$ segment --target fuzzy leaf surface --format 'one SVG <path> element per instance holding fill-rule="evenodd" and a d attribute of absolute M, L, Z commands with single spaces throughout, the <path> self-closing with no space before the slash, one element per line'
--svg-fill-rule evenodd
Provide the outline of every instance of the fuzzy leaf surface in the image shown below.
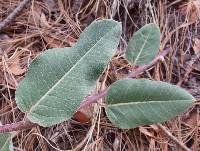
<path fill-rule="evenodd" d="M 10 151 L 11 139 L 11 134 L 9 133 L 2 133 L 4 134 L 0 134 L 0 151 Z"/>
<path fill-rule="evenodd" d="M 129 61 L 131 63 L 135 65 L 142 65 L 147 64 L 152 60 L 153 60 L 158 52 L 160 44 L 160 31 L 159 27 L 155 24 L 153 24 L 151 23 L 144 26 L 136 32 L 134 33 L 132 37 L 129 41 L 128 46 L 126 53 L 126 57 Z"/>
<path fill-rule="evenodd" d="M 120 80 L 114 83 L 110 88 L 106 97 L 107 104 L 106 111 L 108 117 L 111 122 L 121 128 L 127 129 L 130 128 L 134 128 L 139 126 L 153 124 L 162 122 L 166 121 L 182 112 L 188 108 L 193 102 L 195 100 L 193 96 L 183 89 L 171 84 L 159 81 L 153 81 L 146 79 L 123 79 L 125 80 Z"/>
<path fill-rule="evenodd" d="M 94 22 L 84 30 L 75 46 L 70 48 L 59 48 L 51 49 L 46 51 L 32 62 L 24 80 L 18 85 L 16 93 L 16 101 L 19 108 L 27 114 L 27 118 L 31 121 L 45 127 L 60 123 L 72 117 L 73 114 L 80 104 L 81 101 L 95 88 L 96 82 L 116 50 L 120 39 L 121 31 L 121 23 L 111 20 L 102 20 Z"/>

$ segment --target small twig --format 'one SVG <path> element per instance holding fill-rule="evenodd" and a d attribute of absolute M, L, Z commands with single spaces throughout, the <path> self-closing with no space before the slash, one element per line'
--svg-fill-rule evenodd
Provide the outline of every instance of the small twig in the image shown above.
<path fill-rule="evenodd" d="M 16 123 L 8 124 L 1 126 L 0 127 L 0 133 L 13 131 L 26 129 L 31 128 L 37 126 L 37 124 L 33 123 L 32 123 L 29 121 L 23 121 Z M 147 69 L 152 66 L 156 63 L 161 59 L 162 59 L 169 53 L 170 49 L 168 47 L 167 49 L 163 50 L 153 61 L 146 65 L 142 66 L 138 68 L 134 71 L 132 72 L 126 77 L 124 78 L 131 78 L 135 77 L 143 72 Z M 84 100 L 81 103 L 79 108 L 77 109 L 80 109 L 93 103 L 95 103 L 101 98 L 105 97 L 107 93 L 109 88 L 106 89 L 102 91 L 97 94 L 92 95 L 88 97 Z"/>
<path fill-rule="evenodd" d="M 9 124 L 4 125 L 0 126 L 0 133 L 2 133 L 14 131 L 28 129 L 36 126 L 38 125 L 29 121 L 20 121 L 20 122 Z"/>
<path fill-rule="evenodd" d="M 187 146 L 186 147 L 184 143 L 180 141 L 169 132 L 165 127 L 160 124 L 158 124 L 158 127 L 171 139 L 184 150 L 187 151 L 191 151 Z"/>
<path fill-rule="evenodd" d="M 5 19 L 1 22 L 0 23 L 0 32 L 2 30 L 15 19 L 15 18 L 23 9 L 31 0 L 23 0 L 14 10 L 11 14 L 8 15 L 6 19 Z"/>
<path fill-rule="evenodd" d="M 140 67 L 133 71 L 126 77 L 124 78 L 133 78 L 137 76 L 155 64 L 160 60 L 164 58 L 170 51 L 170 50 L 171 49 L 167 48 L 160 53 L 148 64 Z M 102 91 L 97 94 L 87 97 L 86 99 L 81 102 L 79 109 L 83 108 L 89 105 L 89 104 L 96 103 L 98 99 L 102 98 L 102 97 L 106 96 L 107 93 L 109 88 L 106 89 Z"/>
<path fill-rule="evenodd" d="M 194 66 L 197 66 L 197 64 L 195 64 L 200 58 L 200 56 L 198 55 L 196 55 L 192 57 L 191 60 L 187 66 L 186 69 L 184 76 L 177 84 L 179 86 L 181 86 L 184 81 L 187 81 L 190 74 L 194 68 Z"/>

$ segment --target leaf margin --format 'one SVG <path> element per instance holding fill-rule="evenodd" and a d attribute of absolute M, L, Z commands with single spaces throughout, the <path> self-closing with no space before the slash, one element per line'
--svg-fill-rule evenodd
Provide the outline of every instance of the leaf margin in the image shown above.
<path fill-rule="evenodd" d="M 138 65 L 142 65 L 147 64 L 152 60 L 153 60 L 158 52 L 160 45 L 160 30 L 158 25 L 153 23 L 149 23 L 140 28 L 139 30 L 135 32 L 129 40 L 127 49 L 125 53 L 125 57 L 131 64 Z M 138 43 L 137 39 L 142 37 L 141 33 L 145 31 L 146 33 L 148 30 L 148 40 L 152 38 L 154 36 L 150 36 L 151 33 L 153 32 L 157 34 L 157 37 L 154 37 L 154 45 L 155 49 L 150 50 L 153 52 L 151 56 L 148 56 L 148 58 L 145 58 L 142 63 L 140 60 L 139 60 L 143 51 L 144 55 L 146 53 L 145 51 L 147 50 L 143 50 L 146 44 L 148 44 L 148 42 L 147 39 L 144 40 L 147 41 L 147 43 L 143 43 L 141 48 L 139 49 L 141 50 L 137 50 L 136 46 L 141 43 L 142 40 L 141 39 Z M 149 47 L 145 48 L 147 49 L 151 48 Z M 146 35 L 144 36 L 146 37 Z M 148 51 L 150 51 L 149 49 Z"/>
<path fill-rule="evenodd" d="M 47 124 L 41 121 L 37 120 L 38 119 L 28 113 L 27 112 L 26 108 L 25 110 L 23 104 L 20 103 L 18 96 L 19 96 L 18 91 L 18 90 L 17 88 L 16 95 L 16 101 L 18 106 L 20 110 L 26 113 L 27 113 L 27 117 L 30 121 L 34 123 L 38 123 L 40 125 L 45 127 L 60 123 L 64 121 L 64 119 L 66 120 L 70 118 L 73 114 L 69 115 L 71 116 L 63 117 L 61 115 L 62 119 L 61 120 L 57 120 L 57 122 L 51 121 L 47 122 Z M 27 73 L 25 78 L 27 78 L 28 75 L 32 73 L 30 72 L 34 72 L 32 68 L 34 62 L 36 62 L 37 64 L 38 59 L 43 58 L 41 57 L 53 49 L 49 49 L 51 50 L 48 50 L 41 54 L 40 56 L 33 60 L 33 61 L 29 67 L 29 69 L 28 73 Z M 100 22 L 107 21 L 107 22 L 111 21 L 116 23 L 114 28 L 116 28 L 118 32 L 118 34 L 122 35 L 121 34 L 121 23 L 118 22 L 110 19 L 106 19 L 105 20 L 95 21 L 97 22 L 91 24 L 94 24 Z M 89 25 L 84 31 L 89 29 L 90 27 Z M 75 49 L 76 48 L 76 44 L 73 48 L 72 46 L 71 49 Z M 105 35 L 108 35 L 110 32 L 106 33 L 103 37 L 105 36 L 106 37 Z M 112 55 L 114 55 L 114 50 L 112 50 Z M 77 44 L 81 45 L 79 41 L 78 40 Z M 100 37 L 100 39 L 97 43 L 102 39 Z M 80 35 L 80 38 L 83 38 L 83 36 L 81 37 Z M 111 32 L 114 32 L 113 29 Z M 90 50 L 94 48 L 92 46 L 92 48 Z M 22 81 L 23 82 L 19 84 L 21 84 L 24 82 Z M 83 98 L 86 97 L 85 95 Z M 107 63 L 109 62 L 107 61 L 106 61 Z M 117 44 L 118 46 L 118 41 Z M 106 67 L 105 65 L 104 68 Z M 77 106 L 78 108 L 78 103 Z M 80 101 L 82 101 L 81 99 Z M 118 36 L 117 37 L 118 39 Z"/>
<path fill-rule="evenodd" d="M 119 80 L 114 83 L 113 84 L 108 91 L 108 93 L 106 97 L 106 102 L 107 104 L 105 108 L 105 111 L 108 118 L 111 122 L 112 123 L 117 126 L 123 129 L 126 129 L 135 128 L 139 126 L 154 124 L 155 124 L 154 122 L 150 121 L 147 122 L 142 124 L 140 123 L 132 124 L 134 123 L 128 124 L 126 123 L 132 119 L 127 119 L 126 113 L 123 113 L 125 114 L 118 112 L 121 110 L 119 109 L 113 108 L 116 107 L 120 108 L 120 106 L 127 106 L 127 108 L 131 106 L 132 105 L 142 103 L 147 103 L 146 101 L 142 102 L 133 102 L 123 103 L 109 104 L 114 100 L 111 100 L 110 95 L 110 91 L 112 91 L 114 92 L 113 97 L 115 93 L 117 94 L 126 89 L 123 88 L 117 92 L 118 91 L 114 90 L 116 83 L 122 82 L 125 80 L 130 80 L 135 81 L 142 80 L 154 82 L 160 82 L 164 84 L 171 85 L 169 86 L 175 87 L 182 91 L 187 93 L 188 97 L 188 100 L 182 100 L 185 101 L 185 107 L 182 101 L 182 105 L 181 103 L 183 109 L 180 111 L 179 111 L 171 116 L 172 115 L 167 115 L 172 117 L 166 117 L 162 120 L 158 122 L 158 118 L 157 120 L 156 118 L 157 122 L 155 123 L 164 122 L 176 116 L 187 109 L 186 108 L 190 107 L 188 106 L 191 105 L 195 100 L 195 98 L 185 90 L 177 86 L 173 85 L 170 84 L 165 82 L 159 81 L 153 81 L 146 79 L 131 79 L 127 78 L 125 79 Z M 116 112 L 124 115 L 120 115 L 121 118 L 117 117 L 117 114 L 116 114 L 110 110 L 112 109 L 116 110 Z M 120 124 L 120 120 L 123 119 L 122 116 L 127 120 L 122 121 L 124 120 L 122 120 Z M 158 101 L 154 101 L 153 103 L 159 103 Z M 174 100 L 172 100 L 173 104 L 175 102 L 173 102 Z M 161 103 L 164 101 L 160 101 Z M 175 100 L 177 101 L 179 101 L 180 100 Z M 130 81 L 127 82 L 130 83 Z M 152 103 L 152 102 L 153 101 L 149 102 Z M 134 117 L 134 116 L 135 115 L 131 116 Z M 157 105 L 159 104 L 155 104 Z M 189 104 L 186 104 L 187 103 Z"/>

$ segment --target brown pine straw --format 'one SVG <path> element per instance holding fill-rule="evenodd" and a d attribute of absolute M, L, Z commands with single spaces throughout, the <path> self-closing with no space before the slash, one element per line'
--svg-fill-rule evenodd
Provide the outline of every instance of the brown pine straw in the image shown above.
<path fill-rule="evenodd" d="M 5 29 L 0 31 L 0 39 L 4 35 L 10 37 L 8 40 L 0 40 L 0 46 L 3 52 L 8 66 L 4 66 L 0 61 L 0 82 L 3 89 L 0 93 L 5 97 L 0 97 L 1 107 L 1 119 L 2 123 L 9 123 L 22 120 L 25 115 L 16 108 L 11 108 L 11 102 L 15 103 L 14 98 L 14 92 L 17 85 L 15 83 L 19 83 L 25 74 L 17 76 L 10 73 L 9 63 L 10 57 L 15 51 L 24 52 L 21 56 L 20 65 L 26 70 L 29 64 L 38 54 L 47 49 L 52 48 L 68 47 L 75 42 L 68 37 L 77 39 L 81 31 L 95 19 L 112 18 L 123 23 L 123 37 L 125 40 L 120 43 L 119 50 L 122 51 L 128 40 L 134 32 L 144 25 L 151 22 L 158 24 L 161 30 L 161 50 L 166 47 L 170 47 L 171 51 L 167 58 L 161 63 L 157 63 L 152 70 L 147 70 L 141 77 L 164 81 L 171 83 L 176 84 L 182 81 L 181 87 L 187 89 L 195 98 L 199 98 L 199 61 L 193 64 L 192 70 L 188 76 L 184 76 L 192 69 L 187 65 L 193 56 L 193 38 L 199 38 L 199 31 L 200 27 L 198 22 L 191 22 L 190 17 L 194 10 L 181 12 L 180 7 L 196 1 L 189 2 L 183 0 L 174 2 L 173 0 L 153 0 L 147 4 L 147 0 L 139 0 L 129 1 L 127 6 L 123 0 L 108 0 L 104 1 L 88 0 L 67 0 L 63 1 L 51 0 L 45 0 L 39 1 L 33 0 L 30 7 L 26 7 Z M 13 140 L 14 146 L 16 150 L 31 150 L 39 149 L 43 151 L 51 150 L 50 144 L 43 139 L 40 135 L 49 140 L 52 145 L 58 149 L 72 149 L 85 139 L 87 140 L 86 133 L 91 133 L 92 140 L 86 146 L 83 142 L 79 149 L 85 148 L 89 151 L 95 150 L 94 146 L 100 150 L 125 149 L 130 150 L 176 150 L 180 148 L 167 134 L 164 138 L 163 132 L 157 125 L 143 126 L 151 135 L 145 133 L 137 128 L 128 130 L 121 130 L 108 121 L 103 112 L 99 121 L 95 123 L 89 123 L 87 125 L 79 123 L 73 118 L 60 124 L 51 127 L 43 128 L 38 126 L 26 131 L 18 131 Z M 199 104 L 198 100 L 191 108 L 181 115 L 166 122 L 168 125 L 167 130 L 175 136 L 192 150 L 199 150 Z M 120 54 L 119 57 L 112 59 L 105 85 L 109 85 L 115 81 L 127 75 L 127 71 L 131 71 L 128 64 L 121 61 Z M 9 15 L 23 0 L 0 0 L 0 9 L 1 21 Z M 50 1 L 54 1 L 56 5 L 53 9 L 46 4 Z M 88 127 L 95 126 L 92 132 L 88 132 Z M 45 18 L 49 26 L 40 22 Z M 101 87 L 102 82 L 97 83 L 101 90 L 105 89 Z M 57 138 L 52 143 L 51 138 L 55 137 L 55 133 Z M 99 130 L 97 133 L 95 125 L 99 125 Z M 93 112 L 91 116 L 96 116 L 96 112 Z M 81 130 L 77 129 L 77 126 L 82 126 Z M 67 139 L 72 136 L 73 134 L 73 139 Z M 42 15 L 43 18 L 37 18 Z M 39 133 L 36 137 L 35 133 Z M 81 109 L 86 111 L 86 108 Z M 80 133 L 74 132 L 79 131 Z"/>
<path fill-rule="evenodd" d="M 179 146 L 185 151 L 192 151 L 187 147 L 186 147 L 184 143 L 183 143 L 171 134 L 163 125 L 159 124 L 158 123 L 158 127 L 171 139 Z"/>

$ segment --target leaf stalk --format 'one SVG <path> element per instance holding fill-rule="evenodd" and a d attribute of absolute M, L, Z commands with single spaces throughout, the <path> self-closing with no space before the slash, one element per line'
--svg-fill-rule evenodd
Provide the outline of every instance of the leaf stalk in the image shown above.
<path fill-rule="evenodd" d="M 166 48 L 155 57 L 150 63 L 139 67 L 133 71 L 127 76 L 124 78 L 134 78 L 145 71 L 146 70 L 151 67 L 155 64 L 160 60 L 164 58 L 170 51 L 170 48 Z M 36 126 L 38 126 L 38 124 L 33 123 L 27 120 L 23 121 L 21 121 L 16 123 L 8 124 L 1 126 L 0 127 L 0 133 L 2 133 L 14 131 L 23 130 L 32 128 Z M 81 102 L 81 103 L 78 109 L 80 109 L 90 105 L 97 102 L 100 98 L 102 98 L 106 96 L 109 89 L 109 87 L 104 90 L 99 92 L 99 93 L 89 96 Z"/>

